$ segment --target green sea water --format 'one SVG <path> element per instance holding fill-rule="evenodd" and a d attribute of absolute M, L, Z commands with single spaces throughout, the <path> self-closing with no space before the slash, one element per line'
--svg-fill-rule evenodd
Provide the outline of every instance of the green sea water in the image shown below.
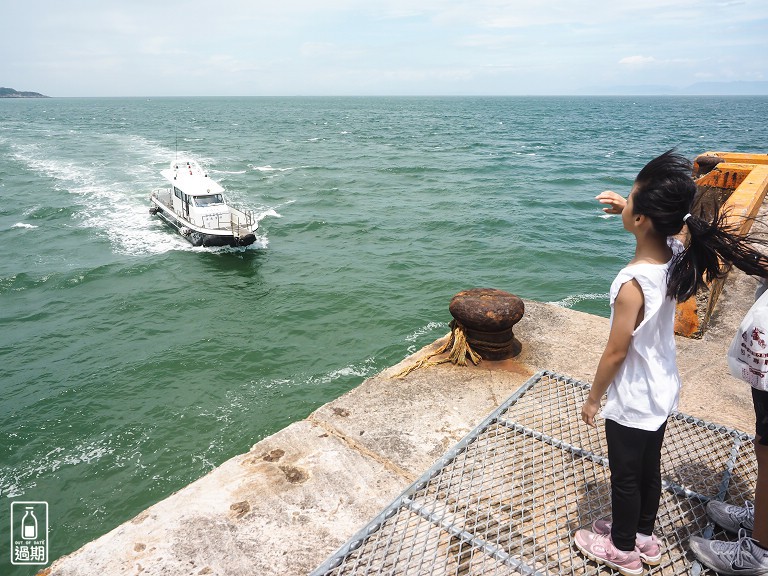
<path fill-rule="evenodd" d="M 631 255 L 631 243 L 616 217 L 605 217 L 593 197 L 606 187 L 627 194 L 637 170 L 652 157 L 674 146 L 691 158 L 708 150 L 768 152 L 768 97 L 462 98 L 0 99 L 0 526 L 7 527 L 12 501 L 46 501 L 49 505 L 50 559 L 73 551 L 253 445 L 448 332 L 450 297 L 464 288 L 495 287 L 532 299 L 608 316 L 608 284 Z M 197 159 L 235 202 L 258 213 L 261 225 L 256 244 L 245 249 L 194 248 L 148 213 L 148 193 L 164 184 L 159 173 L 178 155 Z M 11 566 L 7 530 L 0 528 L 0 574 L 33 574 L 39 567 Z"/>

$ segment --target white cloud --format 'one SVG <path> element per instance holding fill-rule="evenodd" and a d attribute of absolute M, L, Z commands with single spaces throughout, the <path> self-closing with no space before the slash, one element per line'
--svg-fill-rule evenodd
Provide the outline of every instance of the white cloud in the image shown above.
<path fill-rule="evenodd" d="M 362 55 L 363 52 L 352 48 L 339 46 L 338 44 L 331 42 L 303 42 L 299 48 L 299 54 L 303 57 L 311 59 L 323 59 L 332 61 L 335 59 L 342 60 L 349 60 Z"/>
<path fill-rule="evenodd" d="M 227 54 L 215 54 L 205 59 L 202 63 L 201 70 L 198 71 L 193 68 L 191 72 L 200 74 L 204 73 L 206 69 L 212 72 L 222 72 L 230 74 L 234 74 L 248 72 L 252 72 L 260 70 L 260 66 L 253 63 L 235 58 Z"/>
<path fill-rule="evenodd" d="M 656 58 L 650 56 L 635 55 L 637 56 L 630 56 L 622 58 L 618 63 L 621 65 L 640 66 L 650 64 L 656 62 Z"/>
<path fill-rule="evenodd" d="M 539 3 L 520 0 L 367 0 L 218 0 L 215 11 L 204 0 L 107 2 L 97 0 L 15 2 L 4 14 L 9 22 L 0 38 L 0 77 L 3 85 L 60 96 L 97 95 L 151 95 L 163 85 L 173 85 L 174 95 L 196 95 L 220 86 L 232 95 L 262 94 L 255 89 L 269 85 L 270 94 L 301 94 L 425 93 L 425 85 L 432 93 L 505 93 L 520 85 L 529 93 L 566 93 L 586 84 L 692 84 L 713 67 L 712 55 L 717 55 L 718 72 L 738 81 L 768 77 L 765 30 L 768 19 L 768 2 L 761 0 L 581 0 L 575 2 Z M 194 82 L 161 70 L 179 57 L 183 55 L 194 74 Z M 169 75 L 174 82 L 161 82 Z"/>

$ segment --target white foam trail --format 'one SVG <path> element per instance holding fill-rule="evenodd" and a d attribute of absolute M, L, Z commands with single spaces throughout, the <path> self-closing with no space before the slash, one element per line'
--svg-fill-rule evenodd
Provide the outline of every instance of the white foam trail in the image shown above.
<path fill-rule="evenodd" d="M 251 245 L 244 247 L 238 247 L 224 246 L 214 247 L 192 246 L 176 234 L 173 235 L 177 237 L 186 245 L 175 249 L 183 250 L 187 250 L 195 252 L 224 253 L 240 253 L 251 250 L 258 250 L 267 248 L 269 244 L 269 239 L 265 236 L 256 235 L 256 240 Z"/>
<path fill-rule="evenodd" d="M 448 326 L 445 322 L 431 322 L 424 326 L 416 330 L 412 333 L 404 338 L 409 342 L 414 342 L 420 338 L 438 329 L 447 330 Z"/>
<path fill-rule="evenodd" d="M 561 300 L 548 302 L 550 304 L 566 308 L 571 308 L 576 304 L 583 301 L 592 300 L 608 300 L 610 296 L 608 293 L 588 293 L 584 294 L 580 294 L 569 296 Z"/>
<path fill-rule="evenodd" d="M 275 168 L 270 165 L 263 166 L 253 166 L 252 168 L 257 171 L 264 172 L 284 172 L 289 171 L 294 169 L 292 167 L 284 168 Z"/>
<path fill-rule="evenodd" d="M 28 229 L 34 229 L 38 228 L 38 226 L 29 224 L 27 223 L 19 222 L 10 227 L 13 229 L 17 229 L 19 228 Z"/>
<path fill-rule="evenodd" d="M 64 467 L 82 464 L 91 464 L 115 453 L 116 449 L 112 442 L 111 435 L 91 441 L 85 441 L 69 449 L 58 447 L 53 449 L 43 456 L 35 458 L 21 466 L 8 470 L 0 470 L 0 493 L 7 497 L 15 497 L 22 496 L 28 490 L 36 486 L 36 478 L 46 477 Z"/>
<path fill-rule="evenodd" d="M 357 364 L 352 364 L 332 371 L 324 375 L 310 377 L 306 383 L 314 385 L 317 384 L 325 385 L 341 378 L 350 377 L 360 377 L 364 378 L 370 375 L 375 369 L 375 362 L 374 358 L 367 358 L 363 363 Z"/>
<path fill-rule="evenodd" d="M 281 214 L 277 213 L 274 209 L 267 209 L 266 211 L 258 213 L 256 216 L 256 221 L 261 222 L 264 218 L 269 217 L 282 218 Z"/>
<path fill-rule="evenodd" d="M 156 218 L 149 215 L 149 195 L 153 189 L 161 186 L 158 165 L 162 166 L 172 157 L 174 152 L 138 136 L 102 135 L 113 146 L 115 141 L 128 150 L 130 155 L 128 165 L 119 167 L 121 176 L 128 176 L 128 180 L 115 181 L 114 167 L 107 163 L 79 164 L 75 161 L 50 158 L 41 143 L 14 146 L 14 157 L 33 170 L 54 180 L 54 187 L 65 190 L 80 197 L 79 203 L 85 207 L 76 216 L 81 219 L 82 226 L 104 234 L 108 237 L 116 252 L 130 254 L 159 254 L 174 250 L 194 250 L 191 245 Z M 273 208 L 264 207 L 258 215 L 258 222 L 267 216 L 281 217 Z M 261 236 L 253 246 L 257 248 L 266 248 L 268 240 L 267 236 Z"/>
<path fill-rule="evenodd" d="M 414 354 L 418 351 L 419 347 L 417 344 L 418 339 L 436 330 L 441 330 L 439 337 L 444 336 L 448 330 L 448 324 L 443 322 L 431 322 L 424 326 L 416 330 L 405 338 L 405 340 L 412 343 L 407 348 L 408 355 Z"/>

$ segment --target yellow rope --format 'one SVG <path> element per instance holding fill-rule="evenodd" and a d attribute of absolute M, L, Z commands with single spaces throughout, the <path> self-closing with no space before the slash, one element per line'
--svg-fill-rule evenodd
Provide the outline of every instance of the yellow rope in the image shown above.
<path fill-rule="evenodd" d="M 454 320 L 453 323 L 452 337 L 453 345 L 449 357 L 451 362 L 460 366 L 467 366 L 467 356 L 475 366 L 483 359 L 479 355 L 471 349 L 467 340 L 465 328 L 461 324 Z"/>
<path fill-rule="evenodd" d="M 415 370 L 424 367 L 436 366 L 449 361 L 460 366 L 467 366 L 467 357 L 476 366 L 482 360 L 481 356 L 472 350 L 467 340 L 465 328 L 455 319 L 450 323 L 451 331 L 450 339 L 437 350 L 412 365 L 405 368 L 399 373 L 395 375 L 395 378 L 403 378 Z M 450 347 L 450 352 L 448 357 L 437 361 L 431 361 L 432 358 L 446 352 Z"/>

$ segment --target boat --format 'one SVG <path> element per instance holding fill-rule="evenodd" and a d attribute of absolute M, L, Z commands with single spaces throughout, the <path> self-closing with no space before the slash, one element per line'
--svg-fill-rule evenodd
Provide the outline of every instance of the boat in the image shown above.
<path fill-rule="evenodd" d="M 252 212 L 229 205 L 224 196 L 224 188 L 209 177 L 196 161 L 190 159 L 178 160 L 172 160 L 169 167 L 160 173 L 169 184 L 167 188 L 153 190 L 150 196 L 150 214 L 158 216 L 194 246 L 215 247 L 224 246 L 237 247 L 248 246 L 255 242 L 258 223 Z"/>

